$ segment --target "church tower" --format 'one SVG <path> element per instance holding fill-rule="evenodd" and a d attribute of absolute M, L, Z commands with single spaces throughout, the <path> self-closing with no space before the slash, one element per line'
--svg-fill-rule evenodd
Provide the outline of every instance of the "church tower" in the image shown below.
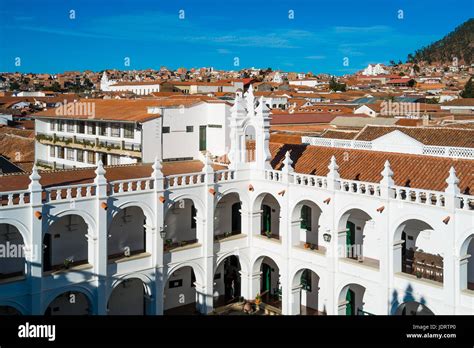
<path fill-rule="evenodd" d="M 230 149 L 228 155 L 231 169 L 249 168 L 261 170 L 266 169 L 271 169 L 270 161 L 271 157 L 269 146 L 270 132 L 270 111 L 264 101 L 263 97 L 256 99 L 253 93 L 252 84 L 243 98 L 237 93 L 234 104 L 231 110 L 230 131 Z"/>

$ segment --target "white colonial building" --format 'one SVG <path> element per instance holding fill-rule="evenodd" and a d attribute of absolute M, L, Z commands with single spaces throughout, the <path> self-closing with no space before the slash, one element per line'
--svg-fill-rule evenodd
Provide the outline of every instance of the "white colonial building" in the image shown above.
<path fill-rule="evenodd" d="M 161 85 L 166 81 L 121 81 L 109 80 L 105 71 L 104 70 L 100 83 L 100 90 L 106 92 L 131 92 L 137 95 L 148 95 L 152 93 L 161 91 Z"/>
<path fill-rule="evenodd" d="M 35 152 L 36 162 L 45 167 L 56 168 L 91 167 L 96 166 L 100 159 L 104 165 L 112 165 L 151 162 L 157 157 L 163 160 L 187 160 L 201 158 L 203 153 L 208 152 L 214 156 L 225 155 L 229 146 L 229 123 L 230 104 L 211 98 L 194 98 L 181 96 L 177 98 L 173 97 L 152 99 L 120 100 L 85 99 L 35 114 L 35 131 L 36 135 Z"/>
<path fill-rule="evenodd" d="M 190 161 L 104 167 L 100 161 L 97 168 L 38 173 L 36 169 L 30 174 L 0 176 L 0 251 L 8 254 L 0 259 L 0 311 L 4 314 L 173 314 L 195 309 L 204 314 L 238 296 L 251 301 L 260 295 L 270 313 L 295 314 L 379 314 L 474 314 L 474 263 L 470 257 L 474 250 L 474 196 L 468 191 L 473 184 L 471 160 L 308 145 L 269 144 L 269 111 L 262 100 L 255 100 L 251 92 L 243 99 L 237 96 L 230 118 L 230 151 L 224 164 Z M 248 133 L 255 133 L 255 143 L 245 141 Z"/>
<path fill-rule="evenodd" d="M 371 76 L 373 76 L 387 74 L 390 72 L 386 70 L 382 64 L 378 63 L 376 64 L 370 64 L 362 71 L 362 75 Z"/>

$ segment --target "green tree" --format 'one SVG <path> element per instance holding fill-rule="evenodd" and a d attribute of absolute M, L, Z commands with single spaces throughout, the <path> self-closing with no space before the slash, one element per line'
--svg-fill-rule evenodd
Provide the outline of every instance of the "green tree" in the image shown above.
<path fill-rule="evenodd" d="M 471 77 L 466 84 L 463 91 L 460 94 L 462 98 L 474 98 L 474 83 Z"/>
<path fill-rule="evenodd" d="M 345 92 L 346 90 L 346 85 L 341 83 L 339 83 L 334 79 L 336 78 L 332 77 L 329 83 L 329 86 L 330 90 L 336 91 L 340 91 Z"/>
<path fill-rule="evenodd" d="M 18 82 L 14 81 L 10 83 L 10 89 L 11 91 L 18 90 L 20 88 L 20 84 Z"/>

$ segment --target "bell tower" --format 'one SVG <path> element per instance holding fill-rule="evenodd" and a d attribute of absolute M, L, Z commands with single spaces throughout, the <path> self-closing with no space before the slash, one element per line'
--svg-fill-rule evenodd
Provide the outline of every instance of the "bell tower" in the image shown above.
<path fill-rule="evenodd" d="M 251 84 L 243 99 L 238 93 L 236 96 L 234 104 L 231 110 L 230 131 L 230 149 L 228 155 L 231 169 L 250 168 L 261 170 L 266 169 L 271 169 L 270 161 L 271 157 L 269 146 L 270 132 L 270 121 L 271 119 L 269 109 L 265 104 L 263 97 L 256 99 L 253 93 L 253 88 Z"/>

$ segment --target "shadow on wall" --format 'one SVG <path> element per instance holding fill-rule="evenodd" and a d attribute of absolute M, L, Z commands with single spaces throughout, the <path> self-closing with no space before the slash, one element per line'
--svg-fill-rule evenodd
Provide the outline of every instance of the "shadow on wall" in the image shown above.
<path fill-rule="evenodd" d="M 413 288 L 410 283 L 406 288 L 404 292 L 402 302 L 399 302 L 399 294 L 397 290 L 392 291 L 392 299 L 391 304 L 390 315 L 400 315 L 399 310 L 400 306 L 407 303 L 414 302 L 421 304 L 422 306 L 426 306 L 426 301 L 424 297 L 422 297 L 418 300 L 417 301 L 413 295 Z"/>

